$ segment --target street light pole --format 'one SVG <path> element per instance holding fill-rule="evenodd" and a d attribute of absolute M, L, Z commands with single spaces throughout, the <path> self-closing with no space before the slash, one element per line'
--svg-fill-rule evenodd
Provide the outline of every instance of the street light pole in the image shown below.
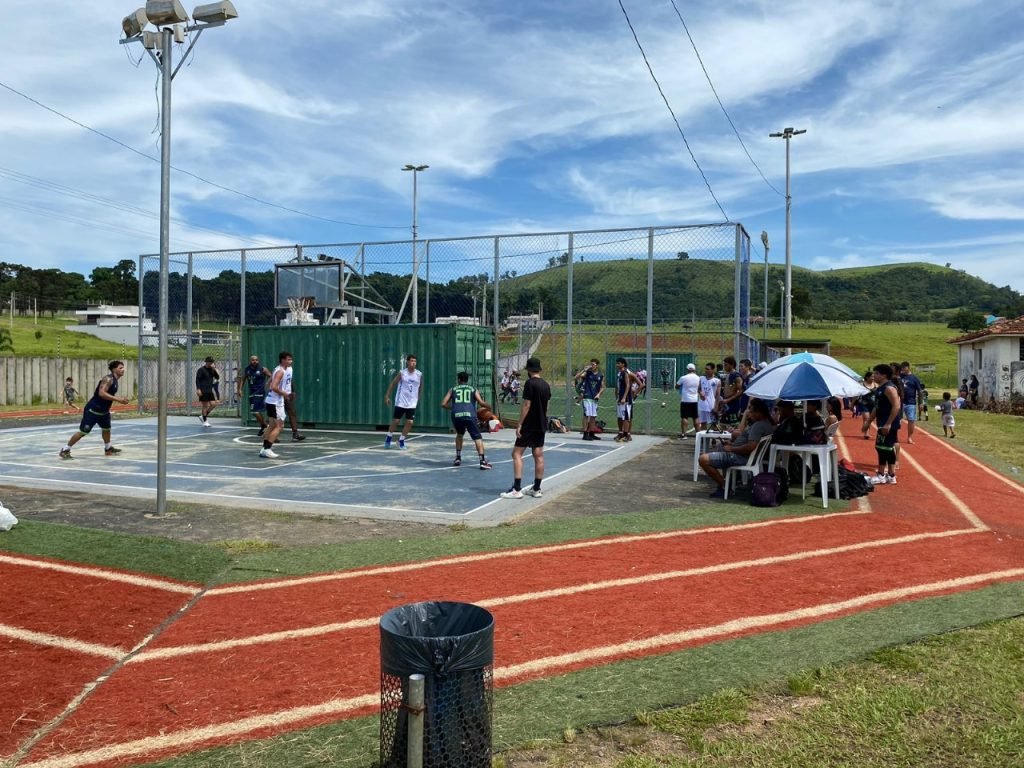
<path fill-rule="evenodd" d="M 791 127 L 786 127 L 783 131 L 769 134 L 773 138 L 784 138 L 786 145 L 786 196 L 785 235 L 786 241 L 785 250 L 785 334 L 787 339 L 792 339 L 792 271 L 791 248 L 791 203 L 790 180 L 790 141 L 794 136 L 806 133 L 806 129 L 797 130 Z M 787 349 L 787 355 L 792 350 Z"/>
<path fill-rule="evenodd" d="M 429 165 L 417 165 L 407 164 L 400 170 L 413 172 L 413 208 L 412 231 L 412 295 L 411 316 L 413 324 L 418 322 L 418 274 L 417 251 L 417 179 L 418 173 L 429 168 Z"/>
<path fill-rule="evenodd" d="M 764 322 L 763 340 L 767 340 L 769 310 L 768 303 L 769 281 L 769 239 L 767 231 L 762 231 L 760 236 L 764 249 Z"/>
<path fill-rule="evenodd" d="M 156 512 L 160 516 L 166 513 L 167 493 L 167 420 L 169 381 L 168 344 L 169 288 L 171 107 L 173 78 L 206 28 L 222 25 L 238 15 L 230 0 L 199 6 L 192 11 L 194 24 L 188 25 L 189 19 L 179 2 L 156 2 L 149 0 L 144 8 L 138 9 L 122 21 L 122 29 L 125 35 L 120 44 L 141 43 L 158 66 L 162 78 L 161 112 L 160 242 L 158 297 L 158 366 L 157 377 L 158 399 L 157 432 Z M 172 66 L 172 42 L 183 41 L 185 33 L 195 33 L 187 49 L 180 58 L 178 68 Z M 157 27 L 157 34 L 144 29 L 150 22 Z M 139 274 L 140 295 L 144 275 Z M 159 47 L 159 55 L 153 53 Z"/>
<path fill-rule="evenodd" d="M 162 83 L 161 126 L 160 230 L 158 340 L 159 347 L 157 384 L 158 388 L 156 514 L 163 515 L 166 509 L 167 479 L 166 475 L 168 426 L 167 422 L 169 378 L 168 345 L 169 281 L 170 193 L 170 177 L 172 66 L 172 52 L 173 32 L 171 28 L 166 27 L 161 30 L 161 55 L 160 66 Z"/>

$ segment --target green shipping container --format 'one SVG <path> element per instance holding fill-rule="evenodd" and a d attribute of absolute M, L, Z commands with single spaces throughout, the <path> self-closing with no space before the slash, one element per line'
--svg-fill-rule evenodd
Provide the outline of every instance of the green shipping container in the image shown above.
<path fill-rule="evenodd" d="M 249 355 L 256 354 L 267 369 L 274 371 L 281 350 L 293 354 L 293 385 L 298 421 L 307 428 L 341 428 L 386 429 L 393 411 L 383 401 L 390 380 L 405 366 L 405 356 L 414 354 L 423 377 L 423 391 L 416 411 L 415 430 L 446 431 L 450 426 L 449 412 L 439 406 L 448 389 L 456 383 L 456 374 L 465 369 L 470 375 L 470 381 L 488 403 L 495 403 L 495 347 L 493 329 L 476 326 L 447 324 L 408 325 L 320 326 L 290 327 L 279 326 L 245 327 L 242 332 L 242 367 L 248 364 Z M 256 424 L 243 399 L 242 420 L 245 425 Z"/>

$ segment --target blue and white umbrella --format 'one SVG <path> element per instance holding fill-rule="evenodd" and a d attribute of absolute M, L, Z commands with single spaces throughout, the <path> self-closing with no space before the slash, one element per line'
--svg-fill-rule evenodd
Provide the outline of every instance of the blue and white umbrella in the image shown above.
<path fill-rule="evenodd" d="M 745 391 L 749 396 L 767 400 L 818 400 L 833 397 L 856 397 L 869 392 L 862 384 L 862 376 L 831 356 L 815 353 L 802 352 L 782 357 L 775 361 L 752 377 Z"/>

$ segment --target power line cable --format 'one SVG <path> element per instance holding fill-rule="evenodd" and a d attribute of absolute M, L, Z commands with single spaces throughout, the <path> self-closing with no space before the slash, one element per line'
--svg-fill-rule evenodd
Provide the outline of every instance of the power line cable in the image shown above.
<path fill-rule="evenodd" d="M 402 226 L 367 224 L 334 219 L 317 215 L 271 202 L 217 183 L 184 169 L 171 165 L 171 169 L 226 192 L 245 198 L 254 202 L 305 217 L 330 223 L 360 228 L 375 229 L 404 230 L 409 228 L 406 224 Z M 121 147 L 131 152 L 154 162 L 161 163 L 160 159 L 140 151 L 119 140 L 70 117 L 18 90 L 0 81 L 0 86 L 47 111 Z"/>
<path fill-rule="evenodd" d="M 714 85 L 693 38 L 674 0 L 670 1 L 683 27 L 709 85 L 721 109 L 749 160 L 765 183 L 777 194 L 784 197 L 783 193 L 771 184 L 752 157 L 741 137 L 735 125 L 721 99 Z"/>
<path fill-rule="evenodd" d="M 22 173 L 0 166 L 0 177 L 12 181 L 76 199 L 155 220 L 160 219 L 157 212 L 123 203 L 27 174 Z M 274 247 L 280 243 L 248 237 L 242 237 L 235 233 L 215 229 L 192 223 L 179 217 L 171 217 L 172 221 L 176 222 L 189 229 L 230 237 L 240 241 Z"/>
<path fill-rule="evenodd" d="M 729 217 L 715 194 L 709 181 L 694 154 L 683 130 L 653 70 L 622 1 L 618 0 L 619 5 L 650 74 L 667 108 L 688 151 L 693 162 L 705 183 L 710 194 L 723 216 L 725 221 L 729 221 Z"/>
<path fill-rule="evenodd" d="M 152 232 L 119 225 L 107 222 L 100 222 L 44 206 L 28 204 L 22 201 L 0 197 L 0 204 L 8 208 L 46 217 L 50 219 L 59 219 L 97 230 L 137 236 L 152 237 Z M 177 238 L 176 241 L 182 244 L 190 246 L 196 250 L 203 248 L 203 244 L 188 240 Z"/>

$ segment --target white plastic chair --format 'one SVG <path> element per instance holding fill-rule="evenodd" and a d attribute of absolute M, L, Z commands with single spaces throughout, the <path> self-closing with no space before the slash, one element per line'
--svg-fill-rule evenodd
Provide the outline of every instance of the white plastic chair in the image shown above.
<path fill-rule="evenodd" d="M 767 435 L 760 439 L 756 447 L 750 454 L 746 463 L 742 465 L 731 466 L 726 469 L 724 479 L 724 499 L 728 499 L 733 474 L 750 473 L 752 477 L 761 471 L 763 463 L 767 455 L 770 445 L 771 439 L 771 435 Z"/>

